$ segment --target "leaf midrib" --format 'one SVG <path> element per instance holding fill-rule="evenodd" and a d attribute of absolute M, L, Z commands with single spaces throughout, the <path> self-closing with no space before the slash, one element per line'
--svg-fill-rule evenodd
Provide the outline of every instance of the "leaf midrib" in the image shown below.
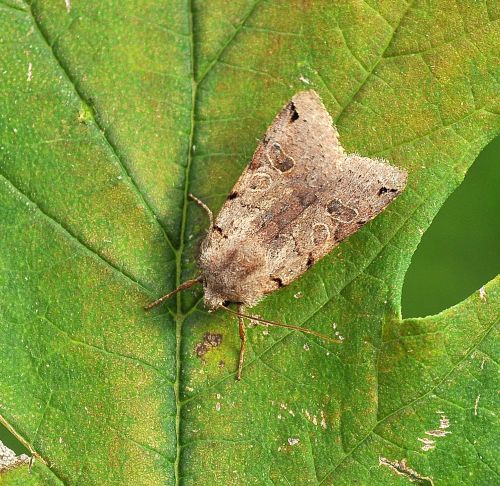
<path fill-rule="evenodd" d="M 198 103 L 198 89 L 200 85 L 206 78 L 223 54 L 232 43 L 240 31 L 262 0 L 257 0 L 242 20 L 229 39 L 216 55 L 199 78 L 197 80 L 195 31 L 194 26 L 195 22 L 193 4 L 193 0 L 189 0 L 189 32 L 191 79 L 191 126 L 186 156 L 187 160 L 184 172 L 184 186 L 182 215 L 179 242 L 179 249 L 175 251 L 176 259 L 176 288 L 182 283 L 182 257 L 185 246 L 185 238 L 187 222 L 187 213 L 189 198 L 190 175 L 193 158 L 193 146 L 196 125 L 195 120 Z M 180 485 L 180 469 L 182 446 L 180 439 L 181 417 L 182 403 L 180 394 L 181 390 L 182 366 L 181 354 L 182 342 L 182 326 L 187 315 L 182 312 L 182 297 L 180 293 L 176 297 L 177 316 L 175 320 L 176 324 L 176 375 L 174 385 L 174 390 L 176 402 L 176 457 L 174 467 L 176 485 Z M 199 301 L 194 304 L 198 305 Z"/>

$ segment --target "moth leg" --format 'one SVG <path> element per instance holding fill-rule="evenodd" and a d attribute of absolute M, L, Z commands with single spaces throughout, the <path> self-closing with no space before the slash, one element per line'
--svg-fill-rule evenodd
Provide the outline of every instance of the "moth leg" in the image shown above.
<path fill-rule="evenodd" d="M 213 214 L 209 207 L 199 199 L 195 196 L 193 194 L 189 193 L 190 198 L 194 201 L 202 208 L 205 210 L 208 216 L 210 224 L 211 229 L 214 225 L 214 221 Z"/>
<path fill-rule="evenodd" d="M 181 284 L 174 290 L 165 295 L 153 302 L 149 304 L 144 307 L 145 310 L 149 310 L 159 305 L 166 300 L 170 298 L 179 292 L 189 288 L 197 284 L 202 283 L 203 280 L 201 275 L 194 279 L 188 280 Z"/>
<path fill-rule="evenodd" d="M 237 376 L 236 379 L 241 381 L 242 370 L 244 359 L 246 341 L 247 339 L 246 330 L 243 317 L 242 316 L 238 316 L 239 327 L 240 343 L 239 363 L 238 364 Z M 238 313 L 244 313 L 244 306 L 240 304 L 238 307 Z"/>

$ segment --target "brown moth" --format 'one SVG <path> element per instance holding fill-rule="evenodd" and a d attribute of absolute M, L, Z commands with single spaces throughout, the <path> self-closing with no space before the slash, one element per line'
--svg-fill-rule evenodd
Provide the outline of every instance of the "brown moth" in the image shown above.
<path fill-rule="evenodd" d="M 239 178 L 214 222 L 209 209 L 200 201 L 192 196 L 209 214 L 211 226 L 202 244 L 199 260 L 200 276 L 183 284 L 177 289 L 151 304 L 147 308 L 157 305 L 177 292 L 200 282 L 204 285 L 204 304 L 212 311 L 229 303 L 237 303 L 239 316 L 241 345 L 237 379 L 241 378 L 246 336 L 243 318 L 256 319 L 242 313 L 243 306 L 253 306 L 267 294 L 287 285 L 300 276 L 342 241 L 376 216 L 404 190 L 407 176 L 406 172 L 389 164 L 385 161 L 345 153 L 339 141 L 339 136 L 330 116 L 314 90 L 298 92 L 276 117 L 258 146 L 251 161 Z M 318 335 L 311 330 L 289 326 L 260 319 L 260 322 L 282 326 Z"/>

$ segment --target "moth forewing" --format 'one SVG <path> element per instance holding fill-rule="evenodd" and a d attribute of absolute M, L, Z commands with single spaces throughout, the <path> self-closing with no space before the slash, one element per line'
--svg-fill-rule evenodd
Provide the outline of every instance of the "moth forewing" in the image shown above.
<path fill-rule="evenodd" d="M 407 173 L 381 160 L 346 154 L 340 145 L 338 133 L 319 97 L 313 90 L 296 94 L 276 117 L 257 148 L 251 161 L 231 191 L 202 247 L 200 266 L 206 279 L 207 305 L 212 306 L 218 302 L 230 301 L 253 305 L 265 295 L 293 281 L 347 237 L 376 216 L 404 189 Z"/>

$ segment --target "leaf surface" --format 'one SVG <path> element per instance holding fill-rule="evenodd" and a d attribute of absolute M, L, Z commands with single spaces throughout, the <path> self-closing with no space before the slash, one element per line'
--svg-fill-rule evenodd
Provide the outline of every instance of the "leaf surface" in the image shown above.
<path fill-rule="evenodd" d="M 500 131 L 498 112 L 500 32 L 496 2 L 360 2 L 168 1 L 110 2 L 1 0 L 0 5 L 0 204 L 2 231 L 0 258 L 0 416 L 38 455 L 36 475 L 28 476 L 33 484 L 353 484 L 491 484 L 498 481 L 494 445 L 498 279 L 454 308 L 424 319 L 400 320 L 401 287 L 414 249 L 444 200 L 456 187 L 483 146 Z M 199 291 L 187 293 L 155 312 L 145 313 L 142 306 L 196 273 L 196 253 L 208 221 L 202 210 L 187 199 L 191 191 L 217 212 L 276 112 L 295 92 L 305 88 L 316 88 L 334 119 L 346 150 L 368 156 L 381 156 L 410 172 L 407 191 L 382 215 L 346 241 L 293 285 L 270 296 L 252 312 L 277 320 L 344 336 L 340 347 L 281 329 L 251 328 L 243 382 L 233 381 L 240 341 L 235 323 L 227 314 L 204 312 Z M 22 484 L 27 471 L 19 469 L 0 477 L 0 484 Z M 198 352 L 207 332 L 222 335 L 221 345 Z"/>

